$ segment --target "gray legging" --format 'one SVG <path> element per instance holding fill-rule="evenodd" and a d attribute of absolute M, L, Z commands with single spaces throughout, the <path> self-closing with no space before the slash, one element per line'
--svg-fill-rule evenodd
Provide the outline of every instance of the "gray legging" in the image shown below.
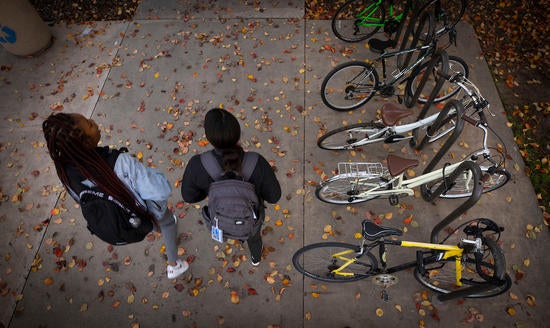
<path fill-rule="evenodd" d="M 169 262 L 175 262 L 177 259 L 177 222 L 176 218 L 169 209 L 166 209 L 162 217 L 158 221 L 163 238 L 165 244 L 167 257 Z"/>
<path fill-rule="evenodd" d="M 166 249 L 166 254 L 169 262 L 174 262 L 178 259 L 177 254 L 177 219 L 166 206 L 166 202 L 160 201 L 154 201 L 146 200 L 148 210 L 158 218 L 157 221 L 159 225 L 164 241 Z M 158 211 L 165 207 L 164 213 L 160 216 L 158 215 Z"/>

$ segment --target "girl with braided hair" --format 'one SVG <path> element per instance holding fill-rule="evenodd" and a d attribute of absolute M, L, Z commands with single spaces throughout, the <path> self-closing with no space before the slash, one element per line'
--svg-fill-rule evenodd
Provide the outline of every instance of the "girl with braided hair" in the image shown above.
<path fill-rule="evenodd" d="M 113 197 L 143 219 L 149 219 L 159 227 L 164 239 L 168 259 L 167 270 L 168 279 L 173 279 L 184 273 L 189 267 L 188 263 L 177 258 L 177 232 L 176 217 L 168 210 L 167 201 L 171 192 L 171 187 L 164 175 L 156 170 L 145 166 L 133 157 L 126 153 L 119 153 L 113 169 L 106 160 L 111 151 L 108 147 L 98 147 L 101 134 L 95 121 L 75 113 L 57 113 L 49 116 L 42 124 L 43 130 L 50 156 L 54 162 L 58 176 L 70 195 L 80 204 L 80 198 L 76 192 L 78 183 L 91 186 L 97 186 L 103 191 Z"/>

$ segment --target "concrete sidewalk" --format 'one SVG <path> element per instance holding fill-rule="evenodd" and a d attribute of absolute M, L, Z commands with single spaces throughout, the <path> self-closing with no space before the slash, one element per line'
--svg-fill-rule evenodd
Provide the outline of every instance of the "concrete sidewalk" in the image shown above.
<path fill-rule="evenodd" d="M 403 198 L 397 207 L 382 199 L 348 207 L 325 204 L 315 198 L 315 184 L 325 175 L 332 176 L 338 161 L 382 161 L 389 152 L 421 160 L 422 164 L 414 170 L 419 175 L 436 150 L 414 153 L 406 143 L 370 146 L 360 151 L 335 153 L 319 149 L 315 142 L 324 127 L 332 129 L 343 125 L 373 119 L 377 108 L 390 99 L 374 98 L 366 106 L 349 113 L 333 112 L 322 103 L 319 92 L 323 77 L 337 64 L 354 59 L 375 58 L 363 43 L 344 43 L 333 36 L 329 21 L 304 20 L 304 4 L 298 1 L 251 4 L 240 1 L 164 1 L 142 0 L 134 22 L 96 22 L 86 25 L 52 26 L 56 39 L 51 49 L 36 58 L 18 58 L 0 49 L 0 159 L 2 164 L 0 191 L 1 280 L 0 327 L 325 327 L 458 327 L 544 327 L 549 320 L 549 284 L 544 273 L 550 264 L 544 252 L 549 246 L 547 228 L 542 225 L 542 213 L 507 124 L 503 108 L 471 26 L 459 23 L 458 45 L 447 50 L 464 58 L 471 68 L 471 77 L 491 104 L 494 114 L 489 124 L 503 140 L 490 136 L 489 144 L 505 146 L 510 154 L 506 166 L 512 175 L 511 181 L 499 190 L 485 195 L 459 221 L 487 216 L 506 228 L 501 240 L 513 286 L 508 293 L 489 299 L 469 299 L 431 305 L 432 292 L 425 290 L 408 271 L 396 274 L 401 283 L 389 289 L 389 302 L 380 300 L 380 289 L 368 280 L 344 284 L 325 284 L 302 276 L 292 267 L 291 254 L 304 245 L 325 240 L 355 243 L 362 218 L 380 216 L 384 225 L 406 230 L 403 239 L 428 242 L 432 227 L 463 202 L 458 200 L 439 200 L 434 206 L 417 197 Z M 161 235 L 156 235 L 141 243 L 112 248 L 88 233 L 79 209 L 63 190 L 46 150 L 41 130 L 41 122 L 53 111 L 79 112 L 100 124 L 103 145 L 126 146 L 145 163 L 162 171 L 174 185 L 171 203 L 178 218 L 179 253 L 193 263 L 184 277 L 170 282 L 166 277 Z M 259 267 L 249 265 L 247 248 L 213 242 L 200 219 L 200 204 L 182 204 L 178 183 L 189 157 L 205 150 L 202 123 L 206 110 L 221 105 L 237 114 L 243 128 L 242 146 L 260 152 L 273 163 L 284 192 L 280 203 L 268 206 L 264 242 L 268 255 Z M 446 159 L 451 162 L 480 147 L 480 133 L 468 125 Z M 414 250 L 394 248 L 390 254 L 390 264 L 415 258 Z M 403 222 L 412 215 L 412 224 Z"/>

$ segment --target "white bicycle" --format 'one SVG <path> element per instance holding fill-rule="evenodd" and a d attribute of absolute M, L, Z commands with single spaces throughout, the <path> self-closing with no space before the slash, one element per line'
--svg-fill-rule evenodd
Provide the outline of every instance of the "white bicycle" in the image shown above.
<path fill-rule="evenodd" d="M 334 204 L 346 204 L 363 202 L 381 197 L 388 198 L 393 205 L 398 203 L 399 197 L 414 195 L 414 188 L 421 186 L 429 194 L 436 194 L 443 198 L 457 198 L 470 197 L 474 188 L 474 182 L 472 165 L 462 165 L 469 160 L 479 166 L 480 172 L 479 180 L 482 185 L 482 192 L 487 192 L 495 190 L 506 184 L 512 176 L 504 169 L 505 159 L 503 153 L 491 151 L 487 144 L 487 123 L 482 111 L 476 110 L 480 118 L 475 121 L 471 116 L 464 120 L 483 130 L 483 148 L 473 153 L 464 160 L 451 164 L 447 164 L 442 168 L 409 179 L 405 179 L 405 173 L 408 169 L 419 165 L 417 160 L 403 158 L 390 154 L 387 158 L 387 167 L 380 163 L 367 163 L 347 162 L 338 164 L 338 174 L 333 177 L 321 182 L 316 189 L 316 195 L 321 201 Z M 462 107 L 462 103 L 457 101 L 451 101 L 451 107 Z M 459 108 L 454 108 L 458 113 L 463 111 Z"/>

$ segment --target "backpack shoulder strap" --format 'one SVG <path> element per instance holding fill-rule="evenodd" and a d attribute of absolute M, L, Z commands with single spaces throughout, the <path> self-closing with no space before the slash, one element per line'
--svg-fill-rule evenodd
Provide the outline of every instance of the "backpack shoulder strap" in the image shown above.
<path fill-rule="evenodd" d="M 223 171 L 216 158 L 214 154 L 213 150 L 202 153 L 200 156 L 200 159 L 202 164 L 211 178 L 216 181 L 220 178 L 223 173 Z"/>
<path fill-rule="evenodd" d="M 219 179 L 223 174 L 223 170 L 219 164 L 215 156 L 213 151 L 209 151 L 201 154 L 200 156 L 201 162 L 207 172 L 215 181 Z M 245 181 L 249 180 L 256 166 L 259 157 L 258 153 L 254 152 L 245 152 L 244 154 L 241 171 L 241 174 Z"/>
<path fill-rule="evenodd" d="M 241 168 L 241 174 L 245 181 L 249 180 L 255 168 L 258 161 L 259 156 L 258 153 L 254 152 L 245 152 L 244 155 Z"/>

